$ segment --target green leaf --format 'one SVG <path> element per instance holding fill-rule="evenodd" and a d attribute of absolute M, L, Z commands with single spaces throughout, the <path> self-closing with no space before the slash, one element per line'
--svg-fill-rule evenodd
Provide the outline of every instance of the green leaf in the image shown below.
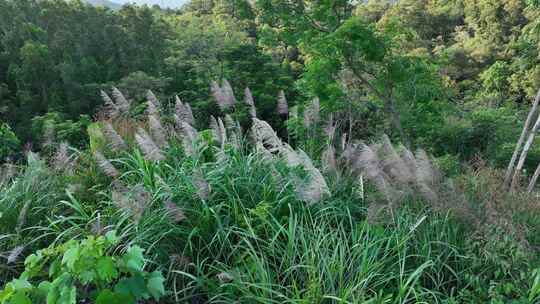
<path fill-rule="evenodd" d="M 127 251 L 122 260 L 123 260 L 125 266 L 128 270 L 136 272 L 140 272 L 143 270 L 144 262 L 143 249 L 137 246 L 131 246 Z"/>
<path fill-rule="evenodd" d="M 133 297 L 129 295 L 117 293 L 115 293 L 108 289 L 104 289 L 106 290 L 101 291 L 97 298 L 96 299 L 95 304 L 131 304 L 135 303 L 135 301 Z"/>
<path fill-rule="evenodd" d="M 61 290 L 60 291 L 60 297 L 58 300 L 58 304 L 76 304 L 76 287 L 72 285 L 68 286 L 63 286 Z"/>
<path fill-rule="evenodd" d="M 12 280 L 11 283 L 10 283 L 16 291 L 28 291 L 32 289 L 32 286 L 27 280 L 23 279 L 16 279 Z"/>
<path fill-rule="evenodd" d="M 118 277 L 118 272 L 115 266 L 114 260 L 110 257 L 100 257 L 97 263 L 97 269 L 98 277 L 102 280 L 108 282 L 109 282 Z"/>
<path fill-rule="evenodd" d="M 129 278 L 124 278 L 119 281 L 115 287 L 115 292 L 126 295 L 131 295 L 136 299 L 140 299 L 142 298 L 147 299 L 150 297 L 148 293 L 144 279 L 141 275 L 136 275 Z"/>
<path fill-rule="evenodd" d="M 57 260 L 53 261 L 49 267 L 49 277 L 51 278 L 56 277 L 59 273 L 61 269 L 61 262 L 59 259 L 55 259 Z"/>
<path fill-rule="evenodd" d="M 112 230 L 110 231 L 108 231 L 105 235 L 106 240 L 111 244 L 115 245 L 118 241 L 118 238 L 116 234 L 116 231 Z"/>
<path fill-rule="evenodd" d="M 32 304 L 32 303 L 29 297 L 23 292 L 16 292 L 11 298 L 9 303 L 12 304 Z"/>
<path fill-rule="evenodd" d="M 93 269 L 91 270 L 86 270 L 82 272 L 79 276 L 81 283 L 86 284 L 88 284 L 94 281 L 96 277 L 97 276 L 95 271 Z"/>
<path fill-rule="evenodd" d="M 74 247 L 69 249 L 63 254 L 62 264 L 64 264 L 68 266 L 68 267 L 73 269 L 75 264 L 79 258 L 80 254 L 80 251 L 79 247 Z"/>
<path fill-rule="evenodd" d="M 43 281 L 38 285 L 37 290 L 39 295 L 43 297 L 46 297 L 49 292 L 51 288 L 51 282 L 47 281 Z"/>
<path fill-rule="evenodd" d="M 165 280 L 162 275 L 160 271 L 153 271 L 149 276 L 147 284 L 147 288 L 149 292 L 156 301 L 159 301 L 160 298 L 165 295 L 164 282 Z"/>
<path fill-rule="evenodd" d="M 0 303 L 3 303 L 7 301 L 13 294 L 15 292 L 13 287 L 11 284 L 7 284 L 4 289 L 0 291 Z"/>

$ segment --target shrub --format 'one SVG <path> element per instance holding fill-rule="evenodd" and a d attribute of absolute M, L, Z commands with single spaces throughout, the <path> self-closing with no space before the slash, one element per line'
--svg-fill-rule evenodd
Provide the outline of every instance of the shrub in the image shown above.
<path fill-rule="evenodd" d="M 14 156 L 20 149 L 20 141 L 11 129 L 9 125 L 0 121 L 0 163 L 9 158 Z"/>
<path fill-rule="evenodd" d="M 90 236 L 81 241 L 72 240 L 60 245 L 40 250 L 25 259 L 25 270 L 20 277 L 9 282 L 0 293 L 0 304 L 47 303 L 72 304 L 87 300 L 97 304 L 116 303 L 135 303 L 142 299 L 148 299 L 152 297 L 157 301 L 165 294 L 163 283 L 164 279 L 159 271 L 148 273 L 143 270 L 145 262 L 142 248 L 135 246 L 129 247 L 123 255 L 112 255 L 108 254 L 118 242 L 115 232 L 111 231 L 104 236 Z"/>

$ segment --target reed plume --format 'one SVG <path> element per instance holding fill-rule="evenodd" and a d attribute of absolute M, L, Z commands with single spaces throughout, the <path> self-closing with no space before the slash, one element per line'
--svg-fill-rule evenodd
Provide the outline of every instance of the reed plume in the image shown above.
<path fill-rule="evenodd" d="M 186 122 L 182 121 L 180 121 L 180 127 L 179 129 L 183 147 L 186 154 L 186 155 L 190 156 L 194 156 L 196 153 L 196 147 L 198 135 L 198 131 Z"/>
<path fill-rule="evenodd" d="M 235 97 L 233 89 L 231 85 L 227 79 L 223 79 L 222 82 L 222 91 L 226 97 L 227 107 L 234 107 L 234 106 L 236 103 L 236 97 Z"/>
<path fill-rule="evenodd" d="M 131 216 L 135 223 L 139 223 L 147 208 L 151 199 L 151 196 L 140 183 L 132 187 L 130 191 L 122 184 L 116 183 L 112 192 L 112 200 L 115 205 L 120 209 L 127 213 Z"/>
<path fill-rule="evenodd" d="M 225 92 L 224 93 L 222 89 L 220 86 L 216 81 L 212 81 L 211 84 L 211 92 L 217 104 L 221 111 L 225 111 L 229 106 L 228 99 Z"/>
<path fill-rule="evenodd" d="M 21 255 L 25 247 L 25 246 L 20 245 L 22 246 L 18 246 L 12 249 L 7 257 L 7 262 L 8 266 L 10 264 L 16 263 Z"/>
<path fill-rule="evenodd" d="M 72 172 L 75 166 L 75 162 L 73 158 L 69 154 L 69 146 L 67 142 L 62 142 L 58 147 L 52 159 L 52 166 L 55 170 L 59 171 Z"/>
<path fill-rule="evenodd" d="M 182 102 L 178 96 L 176 96 L 175 99 L 176 100 L 175 107 L 175 112 L 179 119 L 186 122 L 191 125 L 194 125 L 195 122 L 191 107 L 188 103 L 182 103 Z"/>
<path fill-rule="evenodd" d="M 108 121 L 104 121 L 103 123 L 102 121 L 102 129 L 103 133 L 107 139 L 110 147 L 112 150 L 117 152 L 120 151 L 125 150 L 128 148 L 122 137 L 117 133 L 112 124 Z"/>
<path fill-rule="evenodd" d="M 139 128 L 135 134 L 135 139 L 145 158 L 146 159 L 152 161 L 161 161 L 165 159 L 165 156 L 163 155 L 161 150 L 152 139 L 144 129 Z"/>
<path fill-rule="evenodd" d="M 276 110 L 278 114 L 285 116 L 288 115 L 288 103 L 283 90 L 279 91 L 277 106 Z"/>
<path fill-rule="evenodd" d="M 125 113 L 129 112 L 130 108 L 130 103 L 118 88 L 114 87 L 113 88 L 112 94 L 115 101 L 115 103 L 118 109 L 121 113 Z"/>
<path fill-rule="evenodd" d="M 307 106 L 304 110 L 304 125 L 308 128 L 318 123 L 320 119 L 320 103 L 318 98 L 314 98 Z"/>
<path fill-rule="evenodd" d="M 156 115 L 149 115 L 148 118 L 148 122 L 149 128 L 151 135 L 158 147 L 162 149 L 168 147 L 167 134 L 167 133 L 161 124 L 161 123 L 158 116 Z"/>
<path fill-rule="evenodd" d="M 101 97 L 104 102 L 104 105 L 105 113 L 109 118 L 113 118 L 118 116 L 120 112 L 119 108 L 118 107 L 113 101 L 110 97 L 105 91 L 101 90 L 100 93 Z"/>
<path fill-rule="evenodd" d="M 170 218 L 173 222 L 178 223 L 186 219 L 185 213 L 184 213 L 183 209 L 179 207 L 170 199 L 168 199 L 164 204 L 167 213 Z"/>
<path fill-rule="evenodd" d="M 211 188 L 209 183 L 205 180 L 203 175 L 201 171 L 198 170 L 193 173 L 192 180 L 193 186 L 195 187 L 198 197 L 203 201 L 208 199 L 210 195 L 211 191 Z"/>
<path fill-rule="evenodd" d="M 257 117 L 256 113 L 256 109 L 254 99 L 250 89 L 248 88 L 250 87 L 246 87 L 245 92 L 245 98 L 244 100 L 246 104 L 247 104 L 249 108 L 249 112 L 250 118 L 255 118 Z"/>
<path fill-rule="evenodd" d="M 94 159 L 96 162 L 99 168 L 108 176 L 112 178 L 117 178 L 120 174 L 118 171 L 112 164 L 102 153 L 98 151 L 94 151 L 93 154 Z"/>

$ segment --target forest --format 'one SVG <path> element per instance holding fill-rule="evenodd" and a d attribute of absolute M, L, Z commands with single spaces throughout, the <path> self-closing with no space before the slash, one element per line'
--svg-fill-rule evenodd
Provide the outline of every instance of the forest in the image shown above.
<path fill-rule="evenodd" d="M 118 5 L 103 1 L 63 0 L 0 0 L 0 304 L 259 303 L 449 303 L 540 303 L 540 107 L 540 0 L 191 0 L 177 9 L 132 4 Z"/>

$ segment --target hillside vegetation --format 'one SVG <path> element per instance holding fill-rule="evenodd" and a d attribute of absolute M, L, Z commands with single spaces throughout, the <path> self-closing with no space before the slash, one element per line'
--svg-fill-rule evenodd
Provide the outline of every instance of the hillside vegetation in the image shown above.
<path fill-rule="evenodd" d="M 346 1 L 193 0 L 177 11 L 129 5 L 115 11 L 77 1 L 0 0 L 0 275 L 0 304 L 43 303 L 540 303 L 540 201 L 537 180 L 540 175 L 540 146 L 535 135 L 540 130 L 540 4 L 535 1 L 491 0 L 429 0 L 371 1 L 358 4 Z"/>

